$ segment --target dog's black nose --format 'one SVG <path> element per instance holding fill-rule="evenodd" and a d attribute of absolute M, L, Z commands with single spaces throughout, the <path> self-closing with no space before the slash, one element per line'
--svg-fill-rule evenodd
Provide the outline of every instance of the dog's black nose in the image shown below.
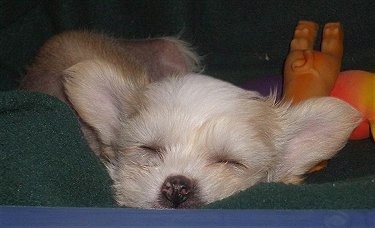
<path fill-rule="evenodd" d="M 178 208 L 177 207 L 188 199 L 192 192 L 193 186 L 192 180 L 184 176 L 180 175 L 175 175 L 177 176 L 171 176 L 166 179 L 162 186 L 161 191 L 161 192 L 166 199 L 171 202 L 174 208 Z"/>

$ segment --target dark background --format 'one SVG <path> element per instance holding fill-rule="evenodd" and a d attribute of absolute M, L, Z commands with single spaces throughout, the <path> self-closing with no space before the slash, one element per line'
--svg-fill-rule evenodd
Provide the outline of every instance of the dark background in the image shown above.
<path fill-rule="evenodd" d="M 203 56 L 206 72 L 240 85 L 252 77 L 281 74 L 282 67 L 296 23 L 302 19 L 313 20 L 322 25 L 327 22 L 334 21 L 339 21 L 343 24 L 345 31 L 345 54 L 342 69 L 351 69 L 375 70 L 375 1 L 360 1 L 336 0 L 324 1 L 288 0 L 284 1 L 270 0 L 255 1 L 247 0 L 204 0 L 200 1 L 190 0 L 165 0 L 157 1 L 137 0 L 133 1 L 119 0 L 84 0 L 80 1 L 72 0 L 52 0 L 46 1 L 24 0 L 4 1 L 0 2 L 0 63 L 1 89 L 7 89 L 14 88 L 20 75 L 24 72 L 24 68 L 31 60 L 42 43 L 51 36 L 62 31 L 72 29 L 86 29 L 99 31 L 123 38 L 144 38 L 161 36 L 180 35 L 195 46 L 199 54 Z"/>

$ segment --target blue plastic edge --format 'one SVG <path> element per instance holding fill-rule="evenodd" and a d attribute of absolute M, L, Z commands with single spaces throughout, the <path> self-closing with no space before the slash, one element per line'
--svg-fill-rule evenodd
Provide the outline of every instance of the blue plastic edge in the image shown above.
<path fill-rule="evenodd" d="M 263 226 L 312 227 L 375 227 L 375 210 L 228 210 L 214 209 L 162 210 L 152 210 L 117 208 L 71 208 L 4 206 L 0 206 L 0 227 L 35 227 L 52 226 L 75 227 L 79 226 L 94 227 L 145 226 L 211 226 L 228 226 L 232 227 L 241 226 Z"/>

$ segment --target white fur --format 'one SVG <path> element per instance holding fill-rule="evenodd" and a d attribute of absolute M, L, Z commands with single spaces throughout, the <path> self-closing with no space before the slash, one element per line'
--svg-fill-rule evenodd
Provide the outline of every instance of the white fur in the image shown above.
<path fill-rule="evenodd" d="M 168 176 L 183 175 L 196 180 L 199 191 L 199 200 L 204 204 L 219 200 L 261 182 L 279 182 L 292 183 L 299 182 L 303 174 L 320 161 L 331 158 L 344 144 L 351 131 L 360 118 L 357 112 L 343 102 L 333 98 L 324 98 L 312 99 L 295 107 L 291 107 L 287 104 L 275 104 L 274 99 L 261 97 L 257 93 L 243 90 L 228 83 L 207 76 L 191 74 L 181 77 L 171 77 L 159 82 L 148 85 L 142 96 L 142 105 L 137 114 L 131 118 L 122 118 L 118 143 L 117 160 L 109 166 L 116 193 L 116 199 L 120 205 L 135 207 L 162 207 L 159 203 L 161 185 Z M 143 144 L 161 148 L 161 155 L 156 155 L 140 148 Z M 222 162 L 223 159 L 233 160 L 243 165 Z"/>
<path fill-rule="evenodd" d="M 174 39 L 163 39 L 142 43 L 122 43 L 103 35 L 85 32 L 70 32 L 52 38 L 41 50 L 36 61 L 23 80 L 21 87 L 50 94 L 70 104 L 80 118 L 82 130 L 92 150 L 102 158 L 113 181 L 113 187 L 118 204 L 131 207 L 152 208 L 167 208 L 172 207 L 185 208 L 198 207 L 211 202 L 222 199 L 261 182 L 299 183 L 306 172 L 316 164 L 332 157 L 344 146 L 350 134 L 362 118 L 358 111 L 342 101 L 327 97 L 311 99 L 293 106 L 285 102 L 276 103 L 274 96 L 264 97 L 255 92 L 243 90 L 231 84 L 205 75 L 190 73 L 199 59 L 182 43 Z M 162 190 L 169 191 L 164 182 L 171 176 L 184 176 L 191 184 L 187 200 L 177 204 L 169 203 Z M 147 53 L 148 47 L 153 49 L 152 53 Z"/>

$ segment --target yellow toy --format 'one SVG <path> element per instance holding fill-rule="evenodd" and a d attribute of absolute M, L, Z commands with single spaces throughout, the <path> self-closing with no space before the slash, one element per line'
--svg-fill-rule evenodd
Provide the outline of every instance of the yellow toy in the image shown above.
<path fill-rule="evenodd" d="M 337 79 L 334 87 L 331 93 L 332 96 L 339 98 L 347 102 L 360 111 L 363 115 L 364 119 L 359 125 L 353 132 L 350 139 L 362 139 L 370 137 L 370 129 L 371 129 L 372 136 L 375 141 L 375 73 L 365 72 L 367 71 L 352 70 L 354 71 L 345 71 L 340 73 Z"/>

